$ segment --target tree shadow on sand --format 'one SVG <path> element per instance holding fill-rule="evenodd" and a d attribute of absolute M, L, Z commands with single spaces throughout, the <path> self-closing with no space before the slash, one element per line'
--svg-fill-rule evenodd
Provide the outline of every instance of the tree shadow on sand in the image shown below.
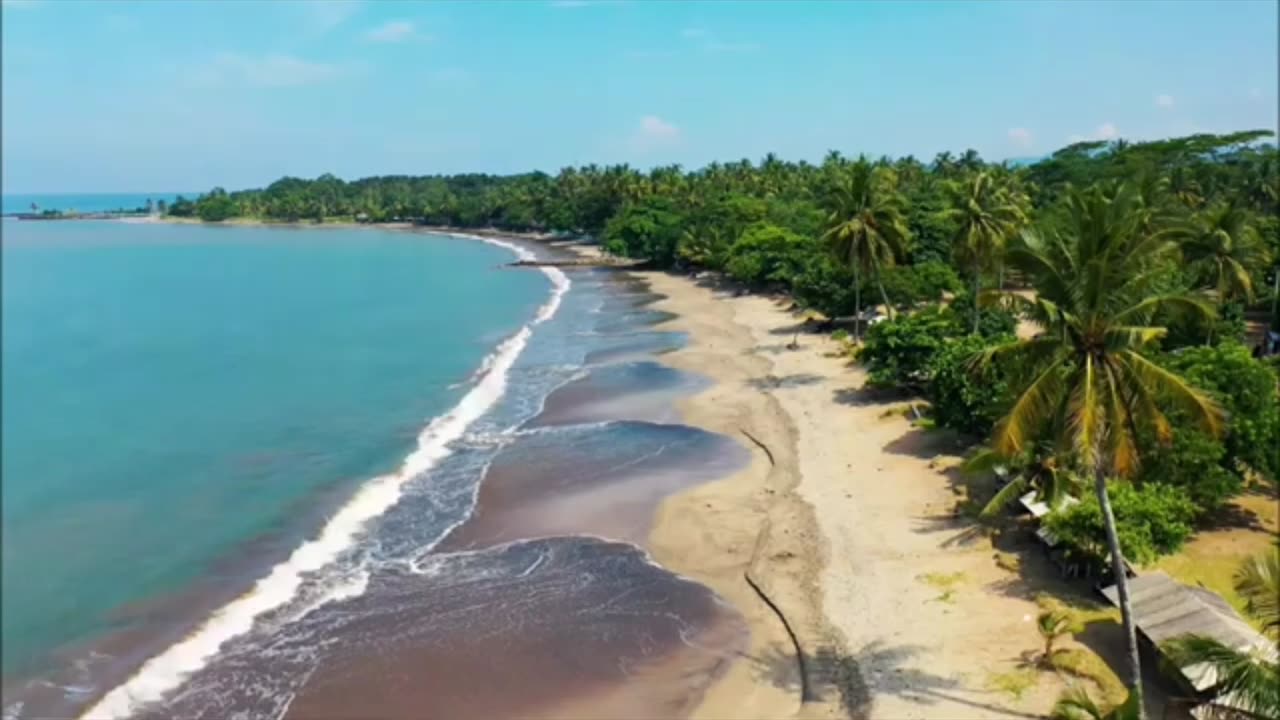
<path fill-rule="evenodd" d="M 756 679 L 799 694 L 803 703 L 836 700 L 848 718 L 861 720 L 870 717 L 873 703 L 872 694 L 895 697 L 917 705 L 935 705 L 944 701 L 1016 718 L 1032 718 L 1036 716 L 977 700 L 961 697 L 956 691 L 972 694 L 957 678 L 938 675 L 920 667 L 913 667 L 911 662 L 925 647 L 911 645 L 888 645 L 877 641 L 866 645 L 854 653 L 845 653 L 826 645 L 806 654 L 807 683 L 802 682 L 797 671 L 795 658 L 788 652 L 775 649 L 751 660 Z"/>

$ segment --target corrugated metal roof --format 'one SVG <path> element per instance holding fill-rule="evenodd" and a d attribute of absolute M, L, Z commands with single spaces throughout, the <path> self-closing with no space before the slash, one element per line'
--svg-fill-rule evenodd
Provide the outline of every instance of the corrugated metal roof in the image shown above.
<path fill-rule="evenodd" d="M 1177 582 L 1163 572 L 1154 571 L 1129 579 L 1129 593 L 1135 621 L 1140 631 L 1158 646 L 1168 640 L 1182 635 L 1193 634 L 1212 638 L 1239 651 L 1258 651 L 1274 654 L 1274 647 L 1242 618 L 1219 596 L 1203 588 L 1192 588 Z M 1202 666 L 1179 668 L 1198 691 L 1211 688 L 1217 679 Z M 1109 601 L 1118 605 L 1117 592 L 1114 584 L 1102 591 Z"/>

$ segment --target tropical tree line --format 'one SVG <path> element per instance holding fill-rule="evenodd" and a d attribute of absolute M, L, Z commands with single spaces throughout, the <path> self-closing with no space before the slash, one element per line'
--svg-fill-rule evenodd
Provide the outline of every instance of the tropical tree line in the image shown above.
<path fill-rule="evenodd" d="M 1003 468 L 1010 480 L 982 513 L 989 518 L 1012 499 L 1033 490 L 1054 508 L 1047 524 L 1076 560 L 1107 568 L 1116 581 L 1130 656 L 1130 690 L 1139 714 L 1142 706 L 1138 649 L 1124 572 L 1126 557 L 1142 563 L 1177 549 L 1202 521 L 1256 479 L 1273 482 L 1280 473 L 1280 398 L 1276 364 L 1259 356 L 1257 323 L 1278 328 L 1276 287 L 1280 284 L 1280 156 L 1265 130 L 1137 143 L 1079 142 L 1027 166 L 987 163 L 974 151 L 932 159 L 848 158 L 832 151 L 818 165 L 766 156 L 761 162 L 714 163 L 691 173 L 673 165 L 640 172 L 626 166 L 566 168 L 556 175 L 381 177 L 347 183 L 327 174 L 311 181 L 286 177 L 264 189 L 228 193 L 222 189 L 171 204 L 168 214 L 216 221 L 241 216 L 291 221 L 339 218 L 562 233 L 594 238 L 615 254 L 646 259 L 653 267 L 719 271 L 750 287 L 786 292 L 800 305 L 831 319 L 847 318 L 871 383 L 918 392 L 930 401 L 933 422 L 988 439 L 969 466 Z"/>

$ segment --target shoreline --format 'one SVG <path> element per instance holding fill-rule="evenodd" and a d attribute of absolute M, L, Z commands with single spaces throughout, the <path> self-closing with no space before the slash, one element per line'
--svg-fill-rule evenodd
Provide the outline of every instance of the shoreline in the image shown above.
<path fill-rule="evenodd" d="M 660 506 L 650 538 L 653 556 L 661 565 L 712 588 L 743 615 L 751 631 L 750 648 L 704 696 L 692 718 L 833 717 L 926 719 L 1040 717 L 1067 684 L 1049 673 L 1036 674 L 1028 687 L 1008 690 L 1003 683 L 1026 673 L 1023 657 L 1042 643 L 1035 628 L 1037 592 L 1080 598 L 1080 593 L 1054 579 L 1038 558 L 1024 557 L 1020 572 L 1000 566 L 997 548 L 957 510 L 967 496 L 955 472 L 963 447 L 952 434 L 917 429 L 901 413 L 908 400 L 883 400 L 860 391 L 866 377 L 828 336 L 807 333 L 787 299 L 735 294 L 733 287 L 716 288 L 713 279 L 631 271 L 665 297 L 650 307 L 678 315 L 654 329 L 688 332 L 689 345 L 663 356 L 662 363 L 710 377 L 714 385 L 677 403 L 684 423 L 732 437 L 753 453 L 750 467 L 738 473 L 667 497 Z M 795 645 L 799 646 L 806 672 L 802 681 Z M 800 347 L 787 347 L 799 329 Z"/>

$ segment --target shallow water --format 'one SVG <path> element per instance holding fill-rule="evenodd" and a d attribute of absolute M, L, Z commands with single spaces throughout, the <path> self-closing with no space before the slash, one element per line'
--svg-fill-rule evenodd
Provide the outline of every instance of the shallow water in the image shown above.
<path fill-rule="evenodd" d="M 650 328 L 670 315 L 644 309 L 658 297 L 618 274 L 579 270 L 557 308 L 545 305 L 517 335 L 486 336 L 501 347 L 451 389 L 462 402 L 417 438 L 419 450 L 390 475 L 353 481 L 294 505 L 293 531 L 259 536 L 226 553 L 229 582 L 222 585 L 200 578 L 175 595 L 200 612 L 183 617 L 161 601 L 149 632 L 121 633 L 89 647 L 76 672 L 29 692 L 18 717 L 42 709 L 83 708 L 132 674 L 132 678 L 95 707 L 99 715 L 170 717 L 281 717 L 561 716 L 585 711 L 591 717 L 680 716 L 746 643 L 741 618 L 707 589 L 653 565 L 641 549 L 658 503 L 667 493 L 732 472 L 748 454 L 734 441 L 680 425 L 671 401 L 707 383 L 654 362 L 653 358 L 682 344 L 684 336 Z M 407 423 L 387 434 L 411 442 L 417 431 Z M 232 599 L 255 582 L 253 593 Z"/>

